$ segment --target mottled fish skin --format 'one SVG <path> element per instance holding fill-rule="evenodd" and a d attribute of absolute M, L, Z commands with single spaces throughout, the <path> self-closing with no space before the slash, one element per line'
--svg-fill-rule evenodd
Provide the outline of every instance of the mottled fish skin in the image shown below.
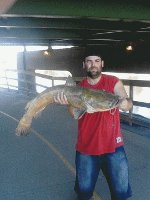
<path fill-rule="evenodd" d="M 119 103 L 119 97 L 111 93 L 101 90 L 96 90 L 74 85 L 72 86 L 65 85 L 61 85 L 59 86 L 55 86 L 47 89 L 35 98 L 29 102 L 28 103 L 25 109 L 26 111 L 25 113 L 19 122 L 19 123 L 16 129 L 16 135 L 20 136 L 21 135 L 26 135 L 27 131 L 30 127 L 32 122 L 32 119 L 37 117 L 39 113 L 45 109 L 48 105 L 53 104 L 55 103 L 54 98 L 55 97 L 56 97 L 58 93 L 63 92 L 65 96 L 66 95 L 68 102 L 72 107 L 76 108 L 75 118 L 77 119 L 78 118 L 86 112 L 90 113 L 93 112 L 100 112 L 113 109 L 113 108 L 118 107 Z"/>

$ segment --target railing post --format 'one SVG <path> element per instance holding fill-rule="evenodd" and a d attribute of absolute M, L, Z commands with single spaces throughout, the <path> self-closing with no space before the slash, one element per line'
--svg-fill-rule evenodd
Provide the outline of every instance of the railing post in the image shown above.
<path fill-rule="evenodd" d="M 6 80 L 8 92 L 10 90 L 8 80 L 6 70 L 5 68 L 5 78 Z"/>
<path fill-rule="evenodd" d="M 53 76 L 51 77 L 52 81 L 52 88 L 54 85 L 54 77 Z"/>
<path fill-rule="evenodd" d="M 133 101 L 133 86 L 130 80 L 129 85 L 129 96 L 132 101 Z M 129 125 L 133 126 L 132 125 L 132 120 L 133 106 L 129 111 Z"/>

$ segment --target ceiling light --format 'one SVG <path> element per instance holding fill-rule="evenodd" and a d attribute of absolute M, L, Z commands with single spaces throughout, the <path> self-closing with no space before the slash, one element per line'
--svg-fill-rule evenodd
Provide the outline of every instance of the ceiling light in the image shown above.
<path fill-rule="evenodd" d="M 132 45 L 128 45 L 127 47 L 126 45 L 126 50 L 128 51 L 132 51 L 133 50 L 133 46 Z"/>
<path fill-rule="evenodd" d="M 47 56 L 53 56 L 54 54 L 54 52 L 51 46 L 49 46 L 47 50 L 44 51 L 44 55 Z"/>

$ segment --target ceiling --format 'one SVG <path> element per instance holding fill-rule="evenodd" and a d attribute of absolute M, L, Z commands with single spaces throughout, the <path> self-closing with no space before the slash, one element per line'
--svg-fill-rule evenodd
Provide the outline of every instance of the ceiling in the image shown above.
<path fill-rule="evenodd" d="M 74 1 L 70 0 L 65 1 L 59 0 L 55 1 L 47 0 L 0 0 L 0 44 L 11 45 L 9 44 L 18 45 L 22 44 L 27 45 L 72 45 L 81 47 L 84 46 L 102 46 L 125 45 L 131 43 L 136 44 L 143 44 L 150 45 L 150 9 L 148 1 L 136 0 L 124 0 L 120 5 L 120 1 L 96 0 L 85 0 L 87 1 L 79 0 Z"/>

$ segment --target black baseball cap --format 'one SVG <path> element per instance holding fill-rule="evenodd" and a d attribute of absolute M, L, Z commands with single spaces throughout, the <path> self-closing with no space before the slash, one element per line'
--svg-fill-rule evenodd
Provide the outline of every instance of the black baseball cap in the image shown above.
<path fill-rule="evenodd" d="M 85 49 L 84 55 L 84 59 L 89 56 L 99 56 L 102 60 L 103 58 L 103 52 L 102 54 L 101 49 L 93 47 L 89 47 Z"/>

